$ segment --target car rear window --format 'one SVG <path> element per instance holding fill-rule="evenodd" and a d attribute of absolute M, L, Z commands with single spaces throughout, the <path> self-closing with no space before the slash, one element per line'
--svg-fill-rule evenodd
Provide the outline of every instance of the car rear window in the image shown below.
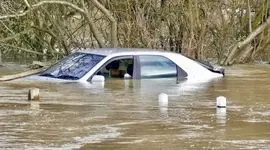
<path fill-rule="evenodd" d="M 176 77 L 177 75 L 177 69 L 176 64 L 167 58 L 160 56 L 140 56 L 139 58 L 140 62 L 141 72 L 141 78 L 159 78 Z"/>

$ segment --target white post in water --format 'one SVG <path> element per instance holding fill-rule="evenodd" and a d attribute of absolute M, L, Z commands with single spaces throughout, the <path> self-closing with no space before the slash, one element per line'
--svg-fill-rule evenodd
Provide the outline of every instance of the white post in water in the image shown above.
<path fill-rule="evenodd" d="M 28 99 L 29 101 L 34 100 L 39 100 L 40 99 L 39 94 L 39 89 L 37 88 L 31 88 L 30 90 L 29 88 L 28 95 Z"/>
<path fill-rule="evenodd" d="M 227 105 L 226 101 L 226 97 L 222 96 L 220 96 L 216 98 L 216 108 L 217 106 L 216 111 L 216 118 L 218 123 L 225 124 L 226 122 L 226 103 Z"/>
<path fill-rule="evenodd" d="M 220 96 L 216 98 L 216 106 L 219 108 L 226 108 L 226 97 L 222 96 Z"/>

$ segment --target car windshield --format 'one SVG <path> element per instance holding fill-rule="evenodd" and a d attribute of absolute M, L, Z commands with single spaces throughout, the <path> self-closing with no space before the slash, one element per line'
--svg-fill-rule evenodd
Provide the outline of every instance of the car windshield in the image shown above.
<path fill-rule="evenodd" d="M 77 52 L 74 53 L 66 57 L 59 62 L 42 73 L 41 76 L 44 76 L 56 78 L 71 80 L 75 80 L 79 79 L 85 75 L 88 72 L 98 63 L 102 60 L 105 56 L 98 55 L 85 53 Z"/>

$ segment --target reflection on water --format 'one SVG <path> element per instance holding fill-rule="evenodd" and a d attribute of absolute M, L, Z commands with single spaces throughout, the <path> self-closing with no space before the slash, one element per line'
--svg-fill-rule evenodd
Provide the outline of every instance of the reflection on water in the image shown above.
<path fill-rule="evenodd" d="M 107 82 L 103 85 L 98 84 L 58 83 L 45 83 L 29 81 L 15 81 L 0 83 L 0 149 L 126 149 L 250 149 L 270 149 L 270 105 L 269 101 L 270 97 L 269 91 L 270 87 L 270 67 L 257 65 L 255 66 L 236 66 L 228 69 L 227 74 L 225 78 L 198 84 L 190 83 L 183 81 L 178 85 L 173 79 L 134 81 L 130 80 L 122 81 L 116 80 Z M 32 87 L 40 88 L 41 96 L 41 102 L 27 102 L 27 90 Z M 216 108 L 216 97 L 221 95 L 227 96 L 227 108 L 223 109 Z M 166 106 L 159 104 L 158 95 L 163 92 L 169 95 L 169 100 Z"/>

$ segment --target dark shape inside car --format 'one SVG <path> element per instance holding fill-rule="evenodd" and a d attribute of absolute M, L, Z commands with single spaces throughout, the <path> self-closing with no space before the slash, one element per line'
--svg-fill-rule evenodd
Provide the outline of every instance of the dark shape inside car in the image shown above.
<path fill-rule="evenodd" d="M 125 58 L 123 59 L 118 59 L 110 61 L 108 62 L 110 63 L 105 64 L 105 67 L 101 67 L 97 73 L 96 75 L 101 75 L 105 77 L 106 78 L 132 78 L 133 72 L 133 59 L 131 58 Z"/>

